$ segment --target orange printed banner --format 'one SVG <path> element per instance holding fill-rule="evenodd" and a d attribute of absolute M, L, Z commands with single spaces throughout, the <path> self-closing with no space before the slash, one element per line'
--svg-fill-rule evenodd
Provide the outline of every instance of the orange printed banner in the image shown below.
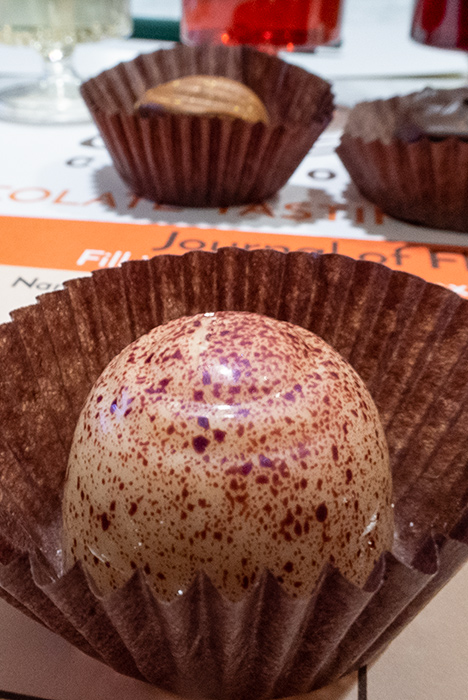
<path fill-rule="evenodd" d="M 283 252 L 300 251 L 315 253 L 340 253 L 354 258 L 379 262 L 393 269 L 419 275 L 427 280 L 448 287 L 468 299 L 468 249 L 456 246 L 439 246 L 399 242 L 289 235 L 285 233 L 273 233 L 151 224 L 139 224 L 16 217 L 0 217 L 0 264 L 41 268 L 90 271 L 101 267 L 115 267 L 130 259 L 148 258 L 160 254 L 183 254 L 191 250 L 215 251 L 222 247 L 233 246 L 249 250 L 267 248 Z"/>

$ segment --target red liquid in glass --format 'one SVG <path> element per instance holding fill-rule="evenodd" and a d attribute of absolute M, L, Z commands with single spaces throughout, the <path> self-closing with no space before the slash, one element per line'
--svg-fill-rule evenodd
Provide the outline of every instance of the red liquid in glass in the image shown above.
<path fill-rule="evenodd" d="M 418 42 L 437 47 L 452 49 L 468 50 L 468 0 L 416 0 L 411 35 Z"/>
<path fill-rule="evenodd" d="M 335 45 L 339 43 L 340 35 L 342 0 L 183 0 L 182 38 L 186 43 L 193 44 L 209 43 L 246 44 L 261 46 L 286 47 L 292 50 L 295 46 L 302 47 L 312 47 L 322 45 Z"/>

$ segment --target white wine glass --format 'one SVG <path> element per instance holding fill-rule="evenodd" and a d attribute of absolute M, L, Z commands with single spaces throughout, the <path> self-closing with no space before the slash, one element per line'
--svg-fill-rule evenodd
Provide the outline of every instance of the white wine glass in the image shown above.
<path fill-rule="evenodd" d="M 39 124 L 77 123 L 90 120 L 90 116 L 79 92 L 80 81 L 71 64 L 71 56 L 77 43 L 91 42 L 110 37 L 125 37 L 131 33 L 132 24 L 130 15 L 129 0 L 0 0 L 0 43 L 34 47 L 41 55 L 44 62 L 44 74 L 32 83 L 22 83 L 0 90 L 0 118 L 14 121 Z"/>

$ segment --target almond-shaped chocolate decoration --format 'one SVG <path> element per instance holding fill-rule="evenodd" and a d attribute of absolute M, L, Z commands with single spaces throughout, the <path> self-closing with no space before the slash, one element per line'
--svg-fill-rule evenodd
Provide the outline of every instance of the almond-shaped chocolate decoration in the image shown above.
<path fill-rule="evenodd" d="M 71 451 L 64 500 L 67 564 L 81 560 L 103 593 L 122 586 L 136 568 L 143 570 L 157 595 L 168 600 L 186 592 L 199 570 L 204 569 L 218 589 L 233 600 L 239 599 L 268 569 L 292 596 L 310 595 L 325 564 L 331 560 L 350 581 L 363 586 L 381 554 L 393 546 L 392 488 L 387 445 L 376 407 L 362 380 L 340 355 L 315 334 L 292 324 L 251 313 L 219 312 L 181 318 L 156 328 L 130 345 L 110 363 L 92 389 L 78 423 Z"/>
<path fill-rule="evenodd" d="M 148 89 L 140 100 L 135 105 L 143 117 L 158 111 L 204 116 L 216 116 L 234 119 L 239 118 L 252 123 L 258 122 L 269 123 L 269 117 L 265 106 L 256 93 L 243 83 L 222 76 L 200 75 L 192 75 L 173 80 Z"/>

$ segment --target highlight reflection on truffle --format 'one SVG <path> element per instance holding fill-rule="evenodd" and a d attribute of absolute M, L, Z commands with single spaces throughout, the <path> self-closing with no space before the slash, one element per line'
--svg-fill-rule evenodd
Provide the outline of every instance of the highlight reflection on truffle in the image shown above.
<path fill-rule="evenodd" d="M 67 565 L 81 559 L 103 593 L 122 585 L 137 567 L 144 570 L 156 594 L 169 600 L 185 590 L 198 570 L 203 569 L 219 589 L 234 600 L 251 587 L 267 567 L 291 595 L 309 595 L 325 562 L 332 561 L 352 582 L 363 586 L 381 552 L 392 547 L 393 531 L 390 472 L 387 447 L 377 411 L 364 384 L 350 366 L 320 338 L 302 328 L 259 315 L 242 312 L 219 312 L 181 318 L 156 328 L 126 348 L 105 370 L 91 391 L 78 423 L 70 456 L 64 502 Z"/>

